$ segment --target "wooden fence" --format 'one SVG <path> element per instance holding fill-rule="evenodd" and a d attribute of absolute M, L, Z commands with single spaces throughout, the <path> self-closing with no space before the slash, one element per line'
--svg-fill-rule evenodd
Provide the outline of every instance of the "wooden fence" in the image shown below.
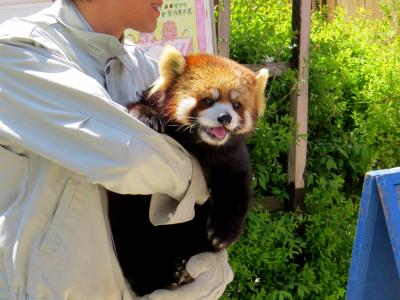
<path fill-rule="evenodd" d="M 328 8 L 328 19 L 332 19 L 335 13 L 333 13 L 337 6 L 343 7 L 349 16 L 354 16 L 358 12 L 361 7 L 371 12 L 373 17 L 382 17 L 382 13 L 379 7 L 380 0 L 312 0 L 312 5 L 313 9 L 317 9 L 323 5 L 326 5 Z"/>

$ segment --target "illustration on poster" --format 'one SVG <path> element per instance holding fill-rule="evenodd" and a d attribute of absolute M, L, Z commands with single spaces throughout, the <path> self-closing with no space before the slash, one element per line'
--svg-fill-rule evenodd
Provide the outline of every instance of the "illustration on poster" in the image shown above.
<path fill-rule="evenodd" d="M 127 33 L 127 38 L 133 42 L 138 44 L 156 58 L 158 58 L 161 50 L 166 43 L 172 45 L 185 55 L 192 53 L 214 53 L 214 35 L 212 23 L 212 6 L 210 0 L 165 0 L 161 13 L 156 31 L 152 33 L 139 33 L 129 29 Z"/>

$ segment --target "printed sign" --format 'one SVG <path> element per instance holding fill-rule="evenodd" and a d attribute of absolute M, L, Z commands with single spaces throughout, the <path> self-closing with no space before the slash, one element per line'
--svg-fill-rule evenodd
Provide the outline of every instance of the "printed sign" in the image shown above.
<path fill-rule="evenodd" d="M 400 168 L 384 170 L 373 171 L 366 174 L 363 189 L 356 233 L 353 249 L 348 281 L 346 296 L 346 300 L 396 300 L 400 299 Z"/>
<path fill-rule="evenodd" d="M 161 12 L 156 31 L 152 33 L 141 33 L 131 30 L 127 30 L 126 37 L 132 42 L 139 45 L 152 55 L 153 57 L 158 58 L 162 48 L 165 44 L 169 44 L 175 47 L 184 55 L 192 53 L 215 53 L 215 38 L 213 22 L 213 13 L 212 0 L 165 0 Z"/>

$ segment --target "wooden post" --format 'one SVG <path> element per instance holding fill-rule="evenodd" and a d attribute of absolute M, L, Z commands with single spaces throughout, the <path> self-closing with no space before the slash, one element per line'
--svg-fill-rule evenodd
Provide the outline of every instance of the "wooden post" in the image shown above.
<path fill-rule="evenodd" d="M 311 5 L 312 3 L 312 11 L 316 11 L 318 7 L 318 5 L 317 0 L 312 0 Z"/>
<path fill-rule="evenodd" d="M 297 87 L 291 97 L 291 114 L 297 126 L 296 141 L 292 146 L 289 153 L 288 162 L 288 175 L 289 193 L 293 208 L 303 208 L 304 204 L 306 169 L 307 147 L 307 138 L 306 140 L 308 121 L 308 99 L 309 59 L 310 32 L 311 14 L 311 0 L 293 0 L 292 25 L 295 34 L 294 41 L 295 46 L 293 52 L 292 60 L 293 68 L 298 69 L 298 80 Z"/>
<path fill-rule="evenodd" d="M 336 4 L 336 0 L 327 0 L 327 5 L 328 13 L 328 17 L 327 15 L 328 22 L 330 22 L 332 21 L 334 17 L 334 13 L 336 8 L 337 2 Z"/>
<path fill-rule="evenodd" d="M 229 57 L 230 41 L 230 0 L 219 0 L 218 3 L 218 32 L 217 49 L 217 53 L 222 56 Z"/>

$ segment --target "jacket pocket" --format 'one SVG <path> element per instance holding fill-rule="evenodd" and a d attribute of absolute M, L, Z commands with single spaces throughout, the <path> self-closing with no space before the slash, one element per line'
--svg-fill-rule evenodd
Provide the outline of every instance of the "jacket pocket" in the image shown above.
<path fill-rule="evenodd" d="M 59 201 L 55 209 L 53 216 L 49 222 L 48 228 L 40 245 L 40 250 L 52 255 L 53 257 L 57 257 L 58 252 L 68 243 L 67 239 L 69 234 L 71 233 L 69 228 L 65 228 L 65 224 L 66 220 L 70 219 L 71 209 L 72 203 L 79 185 L 79 181 L 74 179 L 69 179 L 62 193 Z"/>
<path fill-rule="evenodd" d="M 24 194 L 26 188 L 27 180 L 27 176 L 28 160 L 27 158 L 12 151 L 0 145 L 0 195 L 1 199 L 0 204 L 0 213 L 5 210 L 11 205 L 17 201 L 19 197 Z"/>

